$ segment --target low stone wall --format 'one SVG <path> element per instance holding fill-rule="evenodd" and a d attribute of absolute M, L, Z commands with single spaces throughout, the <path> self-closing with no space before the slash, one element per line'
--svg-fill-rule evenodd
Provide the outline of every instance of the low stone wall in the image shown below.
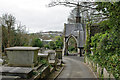
<path fill-rule="evenodd" d="M 50 68 L 51 67 L 48 66 L 44 67 L 45 68 L 41 71 L 40 78 L 41 79 L 43 79 L 47 77 L 50 73 Z"/>
<path fill-rule="evenodd" d="M 99 77 L 100 77 L 102 76 L 101 72 L 102 74 L 102 69 L 97 63 L 97 72 Z"/>
<path fill-rule="evenodd" d="M 89 66 L 92 70 L 94 72 L 98 74 L 96 74 L 97 78 L 112 78 L 112 80 L 114 80 L 116 78 L 112 75 L 114 74 L 109 73 L 105 68 L 103 68 L 89 59 L 86 55 L 85 58 L 85 62 L 88 66 L 89 64 Z"/>

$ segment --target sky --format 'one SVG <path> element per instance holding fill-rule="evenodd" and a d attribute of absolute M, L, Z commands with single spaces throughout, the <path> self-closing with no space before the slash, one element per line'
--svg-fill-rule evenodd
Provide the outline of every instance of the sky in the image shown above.
<path fill-rule="evenodd" d="M 42 31 L 63 31 L 64 27 L 64 23 L 67 23 L 67 19 L 71 10 L 73 9 L 68 7 L 63 6 L 47 7 L 47 3 L 48 4 L 52 1 L 50 0 L 0 0 L 0 17 L 3 14 L 8 13 L 13 15 L 14 16 L 15 16 L 17 22 L 15 23 L 20 23 L 21 21 L 21 24 L 26 26 L 26 31 L 28 31 L 30 33 L 34 33 Z"/>

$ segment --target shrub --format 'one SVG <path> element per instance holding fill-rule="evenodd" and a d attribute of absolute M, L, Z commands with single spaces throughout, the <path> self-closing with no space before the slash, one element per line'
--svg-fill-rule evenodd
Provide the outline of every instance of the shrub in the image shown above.
<path fill-rule="evenodd" d="M 39 39 L 34 39 L 32 42 L 32 46 L 35 47 L 41 47 L 39 48 L 43 47 L 43 44 L 41 40 Z"/>

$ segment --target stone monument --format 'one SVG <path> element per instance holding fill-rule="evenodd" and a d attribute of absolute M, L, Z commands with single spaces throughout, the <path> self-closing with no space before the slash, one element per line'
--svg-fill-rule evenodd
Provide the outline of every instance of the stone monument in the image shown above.
<path fill-rule="evenodd" d="M 21 66 L 19 67 L 23 66 L 25 67 L 26 66 L 30 66 L 34 67 L 38 62 L 37 60 L 39 47 L 9 47 L 11 48 L 7 48 L 5 49 L 7 53 L 8 61 L 9 65 L 12 66 L 19 66 L 17 67 Z"/>

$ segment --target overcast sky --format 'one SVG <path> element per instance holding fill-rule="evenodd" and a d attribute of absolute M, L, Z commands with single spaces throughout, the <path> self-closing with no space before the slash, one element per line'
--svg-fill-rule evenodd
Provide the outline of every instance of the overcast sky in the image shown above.
<path fill-rule="evenodd" d="M 29 30 L 30 33 L 42 31 L 63 31 L 64 26 L 64 23 L 68 22 L 67 21 L 68 15 L 69 17 L 69 13 L 71 9 L 72 8 L 61 6 L 57 6 L 49 8 L 45 6 L 52 0 L 0 0 L 0 15 L 5 14 L 3 13 L 8 13 L 12 14 L 16 17 L 17 21 L 17 22 L 21 22 L 24 26 L 25 24 L 27 28 L 27 32 Z"/>

